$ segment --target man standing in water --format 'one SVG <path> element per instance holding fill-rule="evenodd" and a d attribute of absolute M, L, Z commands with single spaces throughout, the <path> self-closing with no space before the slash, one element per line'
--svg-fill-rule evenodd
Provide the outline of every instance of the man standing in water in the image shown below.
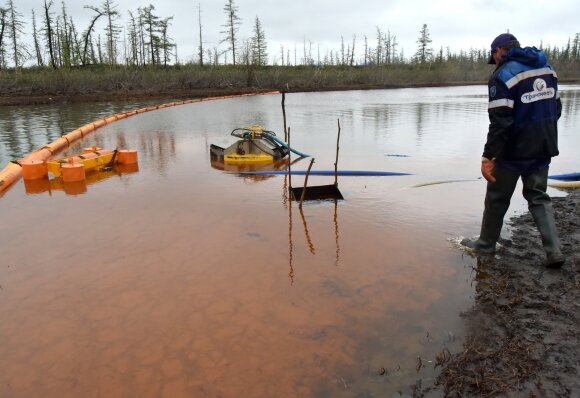
<path fill-rule="evenodd" d="M 518 180 L 521 176 L 523 184 L 523 194 L 541 236 L 544 249 L 547 257 L 546 266 L 552 268 L 561 267 L 565 261 L 561 251 L 551 200 L 546 192 L 548 171 L 551 158 L 559 154 L 557 143 L 557 124 L 562 108 L 557 85 L 557 77 L 553 68 L 548 64 L 544 52 L 532 47 L 521 48 L 519 42 L 512 34 L 504 33 L 496 37 L 491 45 L 491 52 L 488 63 L 497 65 L 488 83 L 489 93 L 488 109 L 490 124 L 482 159 L 481 170 L 483 177 L 488 180 L 480 236 L 476 239 L 463 239 L 461 243 L 477 252 L 491 254 L 495 252 L 495 247 L 500 235 L 504 216 L 507 211 Z"/>

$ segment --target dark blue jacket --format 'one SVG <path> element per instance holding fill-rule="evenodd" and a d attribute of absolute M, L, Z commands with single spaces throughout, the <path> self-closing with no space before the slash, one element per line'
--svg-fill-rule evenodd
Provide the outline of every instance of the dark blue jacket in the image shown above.
<path fill-rule="evenodd" d="M 544 52 L 533 47 L 521 48 L 517 47 L 510 50 L 505 57 L 503 63 L 495 70 L 488 83 L 489 93 L 488 111 L 490 122 L 487 140 L 484 149 L 483 156 L 489 159 L 496 159 L 498 163 L 522 162 L 544 160 L 548 163 L 550 158 L 559 154 L 557 142 L 557 124 L 562 108 L 557 85 L 557 76 L 553 68 L 548 64 Z"/>

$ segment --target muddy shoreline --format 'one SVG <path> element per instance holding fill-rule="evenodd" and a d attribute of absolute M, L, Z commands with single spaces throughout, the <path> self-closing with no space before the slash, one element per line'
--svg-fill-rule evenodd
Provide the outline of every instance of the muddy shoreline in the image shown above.
<path fill-rule="evenodd" d="M 556 220 L 567 261 L 561 270 L 546 269 L 543 265 L 544 257 L 539 235 L 529 212 L 509 220 L 514 233 L 510 240 L 501 242 L 503 246 L 495 256 L 478 256 L 475 272 L 476 294 L 474 306 L 462 315 L 465 319 L 468 332 L 461 352 L 441 357 L 442 370 L 434 385 L 426 386 L 418 381 L 415 391 L 415 396 L 520 396 L 567 397 L 580 395 L 580 276 L 580 191 L 571 189 L 566 197 L 553 198 Z"/>
<path fill-rule="evenodd" d="M 485 85 L 486 81 L 455 81 L 424 83 L 378 84 L 344 84 L 332 86 L 293 87 L 289 86 L 281 87 L 257 87 L 234 86 L 207 88 L 191 88 L 187 89 L 177 88 L 170 88 L 159 90 L 134 90 L 96 91 L 61 93 L 28 92 L 24 91 L 0 93 L 0 106 L 14 106 L 75 103 L 109 102 L 130 102 L 158 100 L 160 104 L 166 101 L 171 101 L 203 98 L 275 91 L 284 91 L 289 93 L 363 90 L 392 89 L 431 87 L 448 87 L 472 85 Z M 562 79 L 559 84 L 576 84 L 580 83 L 577 79 Z"/>
<path fill-rule="evenodd" d="M 182 99 L 180 100 L 199 98 L 204 98 L 217 96 L 236 95 L 246 94 L 265 90 L 229 89 L 198 89 L 194 90 L 166 90 L 161 92 L 139 91 L 96 92 L 78 93 L 48 93 L 46 94 L 36 93 L 24 95 L 0 95 L 0 106 L 40 105 L 51 104 L 84 103 L 101 102 L 131 102 L 157 100 L 161 103 L 165 101 Z"/>
<path fill-rule="evenodd" d="M 101 91 L 78 93 L 18 93 L 0 94 L 0 106 L 40 105 L 47 104 L 84 103 L 99 102 L 131 102 L 147 100 L 159 100 L 159 103 L 171 100 L 183 100 L 221 96 L 238 95 L 273 91 L 300 92 L 315 92 L 361 90 L 390 89 L 420 87 L 446 87 L 468 85 L 486 84 L 482 81 L 476 82 L 456 82 L 424 84 L 378 85 L 346 85 L 322 87 L 283 87 L 261 88 L 239 87 L 208 88 L 174 89 L 159 90 Z"/>

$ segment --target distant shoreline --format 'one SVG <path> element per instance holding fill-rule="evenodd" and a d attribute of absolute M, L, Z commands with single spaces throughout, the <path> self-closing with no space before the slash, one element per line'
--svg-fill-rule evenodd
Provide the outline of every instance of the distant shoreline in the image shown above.
<path fill-rule="evenodd" d="M 460 76 L 457 72 L 453 73 L 439 70 L 374 70 L 362 72 L 333 69 L 321 72 L 312 67 L 294 75 L 283 70 L 274 76 L 272 72 L 254 71 L 248 79 L 257 80 L 258 84 L 252 82 L 250 86 L 246 80 L 247 72 L 233 73 L 229 70 L 206 74 L 206 70 L 189 70 L 179 74 L 172 72 L 157 71 L 150 75 L 144 74 L 112 73 L 108 76 L 93 78 L 101 73 L 88 74 L 82 73 L 62 74 L 56 79 L 46 74 L 32 72 L 27 76 L 10 79 L 5 74 L 0 82 L 0 106 L 19 106 L 76 103 L 158 101 L 163 102 L 274 91 L 284 91 L 288 93 L 415 88 L 428 87 L 444 87 L 486 85 L 491 68 L 483 68 L 473 72 L 468 76 Z M 560 84 L 580 84 L 580 77 L 574 75 L 560 79 Z M 54 80 L 62 80 L 55 85 Z"/>
<path fill-rule="evenodd" d="M 220 88 L 198 89 L 175 89 L 161 90 L 156 92 L 141 90 L 126 92 L 121 91 L 115 92 L 95 92 L 79 94 L 11 95 L 0 95 L 0 106 L 40 105 L 53 104 L 80 103 L 106 102 L 110 101 L 119 102 L 131 102 L 145 100 L 180 100 L 236 95 L 274 91 L 284 91 L 288 93 L 369 90 L 433 87 L 445 87 L 487 84 L 482 80 L 481 82 L 463 82 L 439 84 L 416 84 L 371 86 L 367 85 L 354 85 L 331 87 L 306 88 L 283 90 L 276 88 L 262 88 L 258 89 L 248 88 Z"/>

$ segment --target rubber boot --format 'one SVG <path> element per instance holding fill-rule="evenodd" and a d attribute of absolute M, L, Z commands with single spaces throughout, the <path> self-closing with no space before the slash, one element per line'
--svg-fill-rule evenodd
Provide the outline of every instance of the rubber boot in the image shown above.
<path fill-rule="evenodd" d="M 480 234 L 477 239 L 470 239 L 466 238 L 461 241 L 461 244 L 483 254 L 491 254 L 495 253 L 496 243 L 500 235 L 503 223 L 503 217 L 505 213 L 495 211 L 488 206 L 488 202 L 486 199 L 486 206 L 483 217 Z"/>
<path fill-rule="evenodd" d="M 541 236 L 543 247 L 546 254 L 546 266 L 550 268 L 558 268 L 562 266 L 566 258 L 562 255 L 560 241 L 555 223 L 553 206 L 550 198 L 546 191 L 547 185 L 548 167 L 545 167 L 522 179 L 524 186 L 523 193 L 528 202 L 528 206 Z"/>
<path fill-rule="evenodd" d="M 478 239 L 473 239 L 465 238 L 460 241 L 461 245 L 465 246 L 472 249 L 477 252 L 483 254 L 495 254 L 495 243 L 491 244 L 483 240 L 479 237 Z"/>
<path fill-rule="evenodd" d="M 509 200 L 506 207 L 501 201 L 497 203 L 493 200 L 495 195 L 488 190 L 485 201 L 485 205 L 481 227 L 480 234 L 477 239 L 470 239 L 466 238 L 461 241 L 461 244 L 483 254 L 491 254 L 495 253 L 496 243 L 499 239 L 503 223 L 503 218 L 509 206 Z"/>
<path fill-rule="evenodd" d="M 551 268 L 560 268 L 565 262 L 565 258 L 562 253 L 560 243 L 553 213 L 553 208 L 550 202 L 550 204 L 530 209 L 537 227 L 540 233 L 544 250 L 546 254 L 546 267 Z"/>
<path fill-rule="evenodd" d="M 461 244 L 483 254 L 491 254 L 495 253 L 496 243 L 499 239 L 503 223 L 503 219 L 509 207 L 510 203 L 519 175 L 496 167 L 494 174 L 496 181 L 495 183 L 488 182 L 485 200 L 485 204 L 480 234 L 478 239 L 462 239 Z"/>

